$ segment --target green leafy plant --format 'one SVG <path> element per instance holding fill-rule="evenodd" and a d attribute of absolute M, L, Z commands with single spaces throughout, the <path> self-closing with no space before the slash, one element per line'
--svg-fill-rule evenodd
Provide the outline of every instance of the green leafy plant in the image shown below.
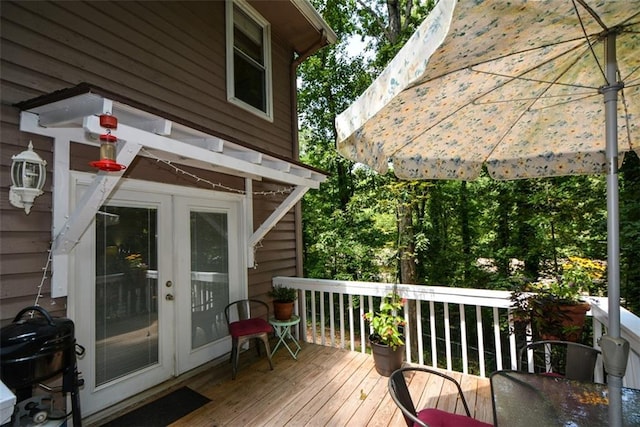
<path fill-rule="evenodd" d="M 583 302 L 585 296 L 599 292 L 603 286 L 602 282 L 606 268 L 602 262 L 579 257 L 569 257 L 568 261 L 563 264 L 562 273 L 558 279 L 542 280 L 532 283 L 517 283 L 512 294 L 512 299 L 515 303 L 539 300 L 547 300 L 565 304 L 577 304 Z"/>
<path fill-rule="evenodd" d="M 379 311 L 377 312 L 369 312 L 364 314 L 364 318 L 371 324 L 373 331 L 369 338 L 373 342 L 389 346 L 394 349 L 404 344 L 402 328 L 407 324 L 404 317 L 399 314 L 403 307 L 403 301 L 397 293 L 393 292 L 382 298 Z"/>
<path fill-rule="evenodd" d="M 569 314 L 561 306 L 571 306 L 586 305 L 585 297 L 602 286 L 602 281 L 605 270 L 604 264 L 600 262 L 578 257 L 570 257 L 562 268 L 562 273 L 558 279 L 543 280 L 533 283 L 522 282 L 515 285 L 511 294 L 512 312 L 516 323 L 530 323 L 534 334 L 545 334 L 563 338 L 576 334 L 583 328 L 568 324 Z"/>
<path fill-rule="evenodd" d="M 298 295 L 298 291 L 296 289 L 278 285 L 274 285 L 268 295 L 273 298 L 274 301 L 279 302 L 293 302 L 297 299 Z"/>

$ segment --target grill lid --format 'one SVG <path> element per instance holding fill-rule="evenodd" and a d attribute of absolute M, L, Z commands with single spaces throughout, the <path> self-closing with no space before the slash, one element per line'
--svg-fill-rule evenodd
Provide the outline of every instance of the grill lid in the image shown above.
<path fill-rule="evenodd" d="M 31 359 L 61 351 L 74 351 L 75 342 L 73 321 L 66 318 L 52 318 L 46 310 L 37 306 L 31 306 L 20 311 L 12 323 L 0 329 L 0 363 L 5 363 Z M 22 317 L 29 312 L 37 313 L 41 316 Z"/>

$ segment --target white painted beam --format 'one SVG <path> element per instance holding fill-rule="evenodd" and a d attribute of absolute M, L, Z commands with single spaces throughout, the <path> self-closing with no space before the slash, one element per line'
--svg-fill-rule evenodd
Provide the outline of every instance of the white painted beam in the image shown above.
<path fill-rule="evenodd" d="M 309 187 L 300 186 L 296 186 L 294 190 L 289 195 L 251 236 L 248 243 L 251 251 L 252 249 L 279 221 L 304 195 L 309 189 Z"/>
<path fill-rule="evenodd" d="M 171 134 L 173 125 L 171 121 L 154 114 L 146 112 L 122 103 L 114 102 L 113 109 L 109 111 L 118 119 L 119 123 L 126 123 L 126 124 L 155 134 L 167 136 Z M 82 117 L 92 115 L 90 114 L 86 114 Z"/>
<path fill-rule="evenodd" d="M 198 146 L 202 148 L 207 149 L 211 151 L 220 153 L 223 152 L 224 144 L 223 140 L 217 138 L 209 137 L 204 138 L 183 138 L 180 140 L 188 144 Z"/>
<path fill-rule="evenodd" d="M 88 115 L 99 115 L 104 113 L 111 112 L 113 104 L 111 100 L 95 95 L 89 95 L 85 96 L 69 98 L 39 107 L 35 109 L 39 117 L 39 125 L 43 127 L 67 125 Z"/>
<path fill-rule="evenodd" d="M 243 161 L 255 164 L 262 164 L 262 153 L 254 151 L 250 151 L 230 150 L 225 147 L 224 154 Z"/>
<path fill-rule="evenodd" d="M 53 186 L 52 190 L 53 198 L 53 217 L 52 240 L 59 233 L 69 215 L 70 201 L 69 171 L 70 167 L 70 139 L 58 137 L 54 139 L 53 162 Z M 54 254 L 52 251 L 52 270 L 51 295 L 53 298 L 62 297 L 67 295 L 69 279 L 69 269 L 70 267 L 68 254 Z"/>
<path fill-rule="evenodd" d="M 278 170 L 284 172 L 290 172 L 291 170 L 291 164 L 287 162 L 283 161 L 264 159 L 262 164 L 273 169 Z"/>
<path fill-rule="evenodd" d="M 293 169 L 290 174 L 223 154 L 187 144 L 174 139 L 158 135 L 125 125 L 118 125 L 116 137 L 129 141 L 139 141 L 143 146 L 178 155 L 184 157 L 198 160 L 237 171 L 243 174 L 257 175 L 265 178 L 298 186 L 303 186 L 313 188 L 319 188 L 320 182 L 309 179 L 312 173 L 303 169 Z M 100 127 L 98 117 L 91 116 L 85 119 L 85 129 L 90 133 L 98 135 L 105 130 Z"/>
<path fill-rule="evenodd" d="M 253 232 L 253 181 L 248 178 L 245 181 L 244 210 L 243 214 L 244 224 L 244 231 L 245 237 L 244 241 L 248 242 Z M 255 247 L 247 244 L 247 267 L 255 267 Z"/>

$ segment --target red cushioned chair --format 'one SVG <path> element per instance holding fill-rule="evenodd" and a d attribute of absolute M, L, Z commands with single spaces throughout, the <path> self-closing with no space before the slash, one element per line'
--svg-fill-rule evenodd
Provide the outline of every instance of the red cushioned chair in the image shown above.
<path fill-rule="evenodd" d="M 477 420 L 471 417 L 469 409 L 461 388 L 458 382 L 453 378 L 438 371 L 422 367 L 404 367 L 393 372 L 389 378 L 388 386 L 390 395 L 403 414 L 408 427 L 418 426 L 427 427 L 491 427 L 492 425 Z M 458 390 L 458 394 L 462 402 L 467 415 L 462 415 L 450 413 L 439 409 L 431 408 L 426 408 L 416 412 L 414 404 L 405 379 L 405 372 L 411 372 L 415 373 L 422 372 L 439 376 L 454 383 Z"/>
<path fill-rule="evenodd" d="M 229 332 L 232 338 L 232 349 L 230 359 L 232 363 L 232 379 L 235 379 L 238 367 L 239 353 L 240 346 L 252 339 L 261 340 L 265 347 L 269 363 L 270 369 L 273 370 L 269 340 L 269 334 L 273 332 L 273 327 L 268 323 L 269 313 L 269 306 L 265 302 L 251 299 L 245 299 L 232 302 L 225 307 L 225 316 L 228 326 Z M 263 315 L 252 317 L 252 307 L 255 313 L 263 312 Z M 255 345 L 259 356 L 260 354 L 260 346 Z"/>

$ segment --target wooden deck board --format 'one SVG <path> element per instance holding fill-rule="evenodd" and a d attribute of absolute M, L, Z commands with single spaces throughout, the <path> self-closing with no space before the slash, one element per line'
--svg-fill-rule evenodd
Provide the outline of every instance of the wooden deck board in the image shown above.
<path fill-rule="evenodd" d="M 387 427 L 405 425 L 402 415 L 387 392 L 388 378 L 376 373 L 371 355 L 317 345 L 303 343 L 303 348 L 296 361 L 284 350 L 280 350 L 273 356 L 274 370 L 270 371 L 265 356 L 258 357 L 253 350 L 241 354 L 239 371 L 235 380 L 231 380 L 231 365 L 223 359 L 182 383 L 210 398 L 211 402 L 173 423 L 170 427 L 210 427 L 248 425 L 261 426 L 348 426 Z M 461 413 L 463 407 L 456 399 L 455 392 L 438 376 L 417 375 L 409 379 L 409 386 L 419 406 L 437 404 L 441 408 Z M 472 413 L 477 419 L 492 423 L 491 397 L 488 379 L 453 373 L 461 382 Z"/>

